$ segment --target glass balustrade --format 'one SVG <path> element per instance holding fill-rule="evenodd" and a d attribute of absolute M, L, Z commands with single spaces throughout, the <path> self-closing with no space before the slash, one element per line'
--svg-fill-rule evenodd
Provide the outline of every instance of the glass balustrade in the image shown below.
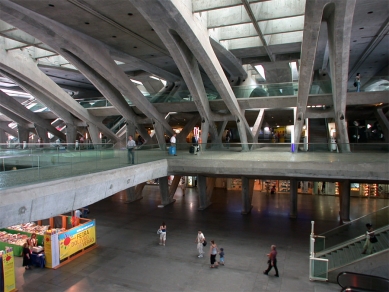
<path fill-rule="evenodd" d="M 385 226 L 389 225 L 389 206 L 375 212 L 359 218 L 336 228 L 324 233 L 319 235 L 318 238 L 315 238 L 315 252 L 319 252 L 326 249 L 329 249 L 337 245 L 364 235 L 367 229 L 365 224 L 369 223 L 373 225 L 375 230 Z"/>
<path fill-rule="evenodd" d="M 50 180 L 80 175 L 128 166 L 127 148 L 115 149 L 113 144 L 62 144 L 20 143 L 12 144 L 13 148 L 8 144 L 0 144 L 0 188 L 4 188 Z M 287 153 L 286 159 L 307 161 L 307 157 L 312 160 L 315 156 L 304 156 L 316 151 L 311 150 L 319 147 L 315 144 L 265 143 L 248 144 L 232 143 L 210 144 L 200 144 L 198 155 L 189 154 L 190 143 L 176 144 L 178 156 L 168 155 L 169 142 L 163 150 L 157 145 L 152 144 L 139 146 L 135 151 L 135 165 L 165 159 L 183 159 L 187 160 L 200 159 L 246 160 L 250 161 L 258 159 L 271 160 L 283 153 Z M 348 164 L 364 162 L 358 151 L 348 153 L 328 152 L 319 151 L 326 154 L 320 161 L 331 161 L 342 155 L 347 159 Z M 385 155 L 374 156 L 375 161 L 380 162 L 387 160 L 388 144 L 372 145 L 377 147 L 363 148 L 360 152 Z M 323 247 L 327 248 L 332 239 L 326 238 Z M 353 150 L 359 149 L 353 145 L 347 144 Z M 372 162 L 373 154 L 365 158 Z M 310 151 L 303 151 L 307 145 Z M 291 153 L 292 148 L 297 152 Z M 358 148 L 362 144 L 358 143 Z"/>

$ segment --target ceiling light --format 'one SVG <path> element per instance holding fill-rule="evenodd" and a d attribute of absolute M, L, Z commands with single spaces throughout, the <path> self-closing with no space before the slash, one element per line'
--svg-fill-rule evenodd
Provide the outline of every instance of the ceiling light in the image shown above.
<path fill-rule="evenodd" d="M 140 85 L 143 85 L 142 82 L 140 82 L 136 80 L 130 79 L 133 83 Z"/>

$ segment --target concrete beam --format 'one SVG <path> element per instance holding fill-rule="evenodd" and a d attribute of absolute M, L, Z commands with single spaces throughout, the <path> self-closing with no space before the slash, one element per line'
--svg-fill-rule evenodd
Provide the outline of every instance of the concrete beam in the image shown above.
<path fill-rule="evenodd" d="M 241 6 L 242 4 L 241 0 L 216 0 L 212 1 L 202 0 L 194 0 L 196 1 L 192 1 L 192 7 L 193 13 L 207 11 L 213 10 L 217 10 L 223 8 L 227 8 L 237 6 Z M 267 1 L 271 1 L 269 0 L 250 0 L 250 3 L 262 2 Z"/>
<path fill-rule="evenodd" d="M 59 131 L 54 127 L 48 121 L 41 118 L 26 108 L 14 99 L 1 91 L 0 92 L 0 98 L 2 106 L 13 112 L 15 114 L 27 119 L 29 121 L 40 126 L 48 131 L 55 136 L 66 142 L 66 135 Z"/>
<path fill-rule="evenodd" d="M 18 137 L 18 133 L 17 131 L 13 129 L 8 126 L 9 122 L 0 122 L 0 129 L 4 130 L 6 132 L 10 135 L 15 136 L 13 137 Z M 0 111 L 1 113 L 1 108 Z"/>

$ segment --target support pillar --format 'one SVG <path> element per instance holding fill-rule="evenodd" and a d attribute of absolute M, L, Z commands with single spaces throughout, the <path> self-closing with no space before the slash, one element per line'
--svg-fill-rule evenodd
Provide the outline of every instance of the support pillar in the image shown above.
<path fill-rule="evenodd" d="M 18 130 L 18 135 L 19 143 L 23 143 L 23 141 L 29 142 L 29 131 L 30 133 L 29 129 L 23 127 L 19 125 L 17 126 Z"/>
<path fill-rule="evenodd" d="M 215 181 L 215 179 L 211 179 L 208 181 L 209 185 L 207 187 L 207 178 L 204 176 L 200 175 L 197 177 L 198 183 L 199 205 L 199 210 L 203 210 L 210 206 L 211 205 L 210 198 L 209 194 L 212 194 L 213 189 Z"/>
<path fill-rule="evenodd" d="M 170 200 L 173 200 L 174 196 L 181 179 L 181 176 L 175 175 L 171 184 L 169 188 L 169 196 Z"/>
<path fill-rule="evenodd" d="M 164 207 L 170 204 L 175 202 L 175 200 L 171 198 L 170 199 L 169 192 L 168 177 L 162 177 L 160 178 L 159 179 L 159 186 L 161 197 L 161 205 L 159 205 L 157 206 L 161 208 Z"/>
<path fill-rule="evenodd" d="M 66 124 L 66 143 L 75 143 L 77 135 L 77 127 L 73 125 L 69 124 Z"/>
<path fill-rule="evenodd" d="M 350 221 L 350 180 L 340 181 L 339 185 L 340 215 L 340 219 L 342 223 L 346 223 Z"/>
<path fill-rule="evenodd" d="M 155 121 L 154 120 L 154 125 L 153 123 L 156 138 L 157 138 L 158 143 L 161 150 L 166 150 L 166 142 L 164 134 L 164 127 L 159 123 Z"/>
<path fill-rule="evenodd" d="M 251 212 L 252 206 L 252 200 L 254 184 L 254 180 L 246 177 L 242 177 L 242 209 L 241 214 L 244 215 L 248 214 Z"/>
<path fill-rule="evenodd" d="M 201 151 L 205 151 L 207 143 L 209 131 L 209 122 L 205 119 L 203 119 L 201 125 L 201 140 L 202 145 L 200 147 Z"/>
<path fill-rule="evenodd" d="M 8 137 L 6 133 L 3 129 L 0 128 L 0 143 L 6 143 L 8 139 Z"/>
<path fill-rule="evenodd" d="M 142 193 L 143 189 L 146 184 L 146 182 L 145 182 L 132 187 L 126 189 L 126 194 L 127 198 L 126 203 L 130 203 L 143 199 Z"/>
<path fill-rule="evenodd" d="M 97 144 L 101 144 L 101 141 L 99 129 L 94 125 L 93 124 L 89 124 L 88 127 L 88 129 L 92 143 L 96 145 Z"/>
<path fill-rule="evenodd" d="M 39 138 L 41 139 L 42 143 L 50 143 L 50 141 L 48 137 L 48 134 L 47 130 L 43 128 L 36 124 L 34 124 L 35 129 Z"/>
<path fill-rule="evenodd" d="M 291 179 L 290 182 L 290 213 L 289 217 L 292 219 L 298 218 L 297 217 L 297 191 L 298 191 L 297 187 L 298 187 L 296 179 Z"/>

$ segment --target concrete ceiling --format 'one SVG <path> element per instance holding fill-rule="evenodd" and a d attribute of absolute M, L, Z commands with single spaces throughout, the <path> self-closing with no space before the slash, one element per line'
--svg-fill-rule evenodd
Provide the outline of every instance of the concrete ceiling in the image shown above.
<path fill-rule="evenodd" d="M 303 34 L 305 7 L 305 0 L 213 0 L 201 1 L 182 1 L 191 6 L 194 15 L 208 26 L 210 36 L 241 60 L 243 64 L 256 65 L 279 60 L 299 60 Z M 109 1 L 93 0 L 10 0 L 13 2 L 83 33 L 102 42 L 119 51 L 148 62 L 173 74 L 181 76 L 172 58 L 161 40 L 150 25 L 128 0 L 113 0 Z M 389 5 L 387 1 L 379 0 L 357 0 L 353 22 L 352 39 L 350 46 L 350 90 L 356 71 L 362 74 L 362 86 L 382 76 L 388 81 L 389 16 Z M 46 44 L 16 28 L 0 20 L 0 33 L 5 50 L 21 49 L 28 52 L 38 63 L 41 69 L 45 73 L 66 91 L 77 98 L 83 100 L 103 98 L 100 92 L 71 64 Z M 326 52 L 327 40 L 325 25 L 323 27 L 319 40 L 315 66 L 315 70 L 325 70 L 330 71 Z M 131 64 L 122 64 L 125 71 L 133 80 L 143 72 Z M 19 88 L 3 77 L 0 81 L 0 88 Z M 285 120 L 283 111 L 278 111 L 280 122 Z M 288 113 L 286 120 L 291 120 Z"/>

